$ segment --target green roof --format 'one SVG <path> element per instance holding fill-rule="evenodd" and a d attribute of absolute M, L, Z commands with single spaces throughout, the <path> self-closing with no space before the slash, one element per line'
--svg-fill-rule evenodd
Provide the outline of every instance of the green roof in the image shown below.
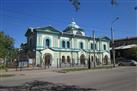
<path fill-rule="evenodd" d="M 72 31 L 73 30 L 82 31 L 83 33 L 84 30 L 80 28 L 71 27 L 67 27 L 64 31 L 63 29 L 63 32 Z"/>
<path fill-rule="evenodd" d="M 38 31 L 42 31 L 45 32 L 43 31 L 48 32 L 54 32 L 59 33 L 61 32 L 51 26 L 46 26 L 48 27 L 36 28 L 34 30 Z"/>

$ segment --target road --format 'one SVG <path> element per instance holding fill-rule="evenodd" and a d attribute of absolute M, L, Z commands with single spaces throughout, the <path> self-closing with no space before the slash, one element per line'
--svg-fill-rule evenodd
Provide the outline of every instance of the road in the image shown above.
<path fill-rule="evenodd" d="M 3 78 L 2 79 L 0 83 L 0 85 L 7 86 L 7 85 L 11 86 L 14 85 L 18 85 L 22 84 L 26 82 L 37 80 L 42 81 L 46 81 L 56 83 L 60 83 L 68 85 L 74 85 L 78 86 L 82 88 L 89 88 L 96 89 L 96 91 L 137 91 L 137 67 L 118 67 L 120 68 L 109 69 L 91 70 L 77 72 L 61 73 L 52 72 L 48 71 L 40 70 L 35 71 L 31 71 L 19 72 L 15 74 L 17 75 L 13 77 Z"/>

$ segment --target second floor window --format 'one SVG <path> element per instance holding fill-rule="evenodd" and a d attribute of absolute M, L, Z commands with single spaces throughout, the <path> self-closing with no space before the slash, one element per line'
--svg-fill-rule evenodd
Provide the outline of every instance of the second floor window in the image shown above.
<path fill-rule="evenodd" d="M 77 33 L 76 31 L 76 35 L 82 36 L 82 34 L 79 30 Z"/>
<path fill-rule="evenodd" d="M 106 45 L 103 45 L 104 50 L 106 50 Z"/>
<path fill-rule="evenodd" d="M 97 49 L 97 45 L 92 43 L 91 44 L 91 49 Z"/>
<path fill-rule="evenodd" d="M 80 48 L 83 49 L 83 44 L 84 43 L 80 42 Z"/>
<path fill-rule="evenodd" d="M 70 43 L 71 42 L 67 41 L 67 48 L 70 48 Z"/>
<path fill-rule="evenodd" d="M 62 41 L 62 48 L 65 48 L 65 41 Z"/>
<path fill-rule="evenodd" d="M 95 50 L 97 49 L 97 44 L 94 44 Z"/>
<path fill-rule="evenodd" d="M 46 47 L 50 47 L 50 40 L 48 39 L 46 39 Z"/>
<path fill-rule="evenodd" d="M 95 48 L 93 47 L 93 43 L 91 43 L 91 49 Z"/>

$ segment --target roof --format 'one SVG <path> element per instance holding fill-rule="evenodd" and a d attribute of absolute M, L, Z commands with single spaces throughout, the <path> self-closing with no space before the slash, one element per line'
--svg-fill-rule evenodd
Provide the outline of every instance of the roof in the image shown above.
<path fill-rule="evenodd" d="M 80 35 L 75 35 L 71 33 L 68 33 L 68 32 L 61 32 L 56 29 L 54 27 L 51 26 L 47 26 L 47 27 L 35 28 L 33 29 L 33 28 L 28 28 L 27 32 L 26 32 L 25 36 L 27 36 L 34 33 L 36 31 L 37 32 L 47 33 L 47 34 L 56 34 L 56 35 L 64 36 L 64 37 L 76 37 L 76 38 L 81 38 L 81 39 L 89 39 L 90 40 L 90 39 L 93 39 L 93 37 L 89 37 L 89 36 L 80 36 Z M 69 30 L 70 31 L 71 29 L 75 29 L 76 28 L 77 30 L 79 30 L 79 31 L 83 31 L 83 29 L 81 29 L 77 26 L 77 28 L 75 27 L 75 28 L 74 27 L 70 27 L 70 24 L 69 27 L 66 28 L 66 30 L 63 31 L 68 31 Z M 110 41 L 110 39 L 108 37 L 96 38 L 96 40 L 102 40 L 102 41 Z M 70 30 L 69 29 L 70 29 Z"/>
<path fill-rule="evenodd" d="M 119 41 L 128 40 L 135 40 L 133 39 L 137 40 L 137 36 L 133 36 L 135 37 L 129 37 L 125 38 L 115 39 L 115 41 Z"/>
<path fill-rule="evenodd" d="M 77 22 L 75 22 L 74 21 L 70 23 L 68 27 L 79 28 L 81 27 L 75 23 Z"/>
<path fill-rule="evenodd" d="M 75 23 L 74 21 L 70 23 L 67 28 L 64 28 L 66 29 L 62 32 L 72 31 L 71 30 L 84 31 L 84 30 L 80 28 L 80 26 L 76 24 L 76 21 Z"/>
<path fill-rule="evenodd" d="M 116 47 L 115 49 L 127 49 L 135 47 L 137 47 L 137 44 L 131 44 L 133 45 L 128 45 Z"/>
<path fill-rule="evenodd" d="M 72 27 L 68 27 L 64 29 L 63 32 L 71 31 L 71 30 L 84 31 L 83 29 L 79 28 Z"/>
<path fill-rule="evenodd" d="M 61 32 L 51 26 L 46 26 L 48 27 L 36 28 L 33 30 L 37 31 L 41 31 L 50 32 L 54 32 L 59 33 Z"/>

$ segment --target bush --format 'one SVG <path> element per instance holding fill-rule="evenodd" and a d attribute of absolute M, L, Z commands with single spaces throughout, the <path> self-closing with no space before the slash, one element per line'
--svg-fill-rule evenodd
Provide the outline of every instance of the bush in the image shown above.
<path fill-rule="evenodd" d="M 5 70 L 7 73 L 8 69 L 5 64 L 0 64 L 0 70 Z"/>

